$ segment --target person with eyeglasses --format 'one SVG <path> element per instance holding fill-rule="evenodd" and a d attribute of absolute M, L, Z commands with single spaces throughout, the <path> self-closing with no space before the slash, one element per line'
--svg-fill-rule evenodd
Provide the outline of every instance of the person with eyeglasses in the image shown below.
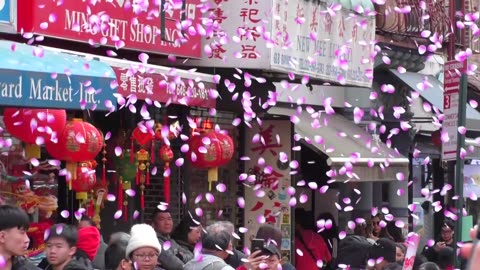
<path fill-rule="evenodd" d="M 434 245 L 431 247 L 426 246 L 422 254 L 427 258 L 428 261 L 437 263 L 438 265 L 441 256 L 442 250 L 448 247 L 453 248 L 451 249 L 456 250 L 456 244 L 454 240 L 454 228 L 455 224 L 451 219 L 446 219 L 443 224 L 441 230 L 441 234 Z"/>
<path fill-rule="evenodd" d="M 155 230 L 149 225 L 145 224 L 136 224 L 131 229 L 130 238 L 126 249 L 126 253 L 127 257 L 131 260 L 136 270 L 156 270 L 163 269 L 158 266 L 158 258 L 161 252 L 162 248 L 156 236 Z"/>

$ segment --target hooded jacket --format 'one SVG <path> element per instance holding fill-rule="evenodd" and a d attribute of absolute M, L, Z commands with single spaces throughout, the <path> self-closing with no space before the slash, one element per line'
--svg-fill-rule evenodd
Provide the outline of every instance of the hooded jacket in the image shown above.
<path fill-rule="evenodd" d="M 186 270 L 234 270 L 234 268 L 229 265 L 221 258 L 217 256 L 209 254 L 205 254 L 201 255 L 203 256 L 201 260 L 199 260 L 193 259 L 186 264 L 183 269 Z"/>

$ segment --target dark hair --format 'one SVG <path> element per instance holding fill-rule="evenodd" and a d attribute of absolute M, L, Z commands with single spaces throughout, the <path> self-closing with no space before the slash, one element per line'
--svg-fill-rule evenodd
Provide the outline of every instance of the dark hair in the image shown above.
<path fill-rule="evenodd" d="M 151 219 L 152 223 L 154 221 L 158 214 L 163 213 L 167 213 L 171 215 L 171 213 L 168 209 L 166 210 L 162 210 L 157 207 L 156 207 L 154 211 L 152 212 Z"/>
<path fill-rule="evenodd" d="M 203 234 L 202 241 L 202 248 L 209 250 L 216 251 L 225 251 L 228 247 L 231 242 L 231 238 L 232 238 L 228 232 L 224 230 L 219 230 L 214 227 L 213 227 L 208 226 L 206 230 L 207 232 Z"/>
<path fill-rule="evenodd" d="M 200 226 L 200 224 L 194 221 L 195 217 L 191 217 L 188 213 L 180 222 L 175 228 L 171 235 L 171 238 L 175 240 L 179 240 L 181 241 L 188 242 L 188 234 L 192 229 L 192 228 Z"/>
<path fill-rule="evenodd" d="M 309 230 L 316 230 L 315 227 L 316 227 L 313 220 L 313 215 L 311 211 L 306 211 L 305 209 L 301 208 L 296 208 L 295 211 L 295 223 L 299 225 L 304 229 Z"/>
<path fill-rule="evenodd" d="M 401 228 L 399 228 L 395 225 L 395 221 L 392 221 L 387 223 L 386 229 L 389 235 L 392 237 L 394 242 L 399 243 L 403 243 L 405 242 L 405 238 L 403 235 Z"/>
<path fill-rule="evenodd" d="M 79 223 L 83 221 L 85 221 L 89 223 L 91 225 L 89 226 L 93 226 L 96 227 L 97 225 L 92 219 L 87 216 L 82 216 L 82 218 L 77 222 Z"/>
<path fill-rule="evenodd" d="M 400 243 L 396 243 L 395 245 L 405 254 L 406 254 L 406 248 L 404 244 Z"/>
<path fill-rule="evenodd" d="M 281 246 L 282 237 L 282 233 L 281 230 L 274 226 L 269 224 L 264 224 L 259 227 L 259 228 L 256 234 L 256 238 L 258 239 L 262 239 L 266 242 L 270 241 L 274 241 L 277 247 Z"/>
<path fill-rule="evenodd" d="M 21 209 L 21 208 L 9 205 L 0 205 L 0 231 L 15 228 L 21 229 L 28 230 L 30 222 L 29 218 L 26 212 Z"/>
<path fill-rule="evenodd" d="M 120 242 L 116 242 L 108 246 L 106 250 L 104 255 L 105 259 L 105 269 L 108 270 L 114 270 L 118 267 L 122 260 L 127 259 L 126 253 L 126 249 L 127 245 L 124 243 Z"/>
<path fill-rule="evenodd" d="M 418 268 L 418 270 L 439 270 L 441 269 L 437 266 L 438 265 L 432 262 L 425 262 L 421 264 Z"/>
<path fill-rule="evenodd" d="M 372 225 L 372 232 L 371 230 L 372 235 L 373 235 L 379 238 L 387 238 L 393 241 L 393 238 L 389 233 L 387 229 L 387 227 L 381 227 L 381 229 L 379 235 L 374 235 L 373 227 L 373 223 Z M 379 213 L 376 215 L 371 217 L 371 222 L 372 224 L 373 218 L 377 218 L 381 220 L 380 221 L 384 220 L 384 218 L 383 214 Z"/>
<path fill-rule="evenodd" d="M 62 224 L 56 224 L 51 227 L 48 232 L 48 236 L 46 237 L 46 241 L 48 241 L 52 238 L 61 238 L 65 240 L 71 248 L 77 245 L 78 237 L 78 232 L 76 228 L 76 227 L 69 225 L 61 223 Z"/>
<path fill-rule="evenodd" d="M 454 230 L 455 228 L 455 222 L 453 220 L 449 219 L 445 219 L 443 223 L 442 224 L 442 228 L 446 226 L 447 226 L 451 229 Z"/>
<path fill-rule="evenodd" d="M 386 270 L 402 270 L 402 266 L 400 264 L 396 263 L 390 263 L 386 265 L 381 269 Z"/>

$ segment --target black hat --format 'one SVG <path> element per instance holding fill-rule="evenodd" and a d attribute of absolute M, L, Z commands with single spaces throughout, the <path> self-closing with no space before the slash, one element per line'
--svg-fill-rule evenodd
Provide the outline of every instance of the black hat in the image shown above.
<path fill-rule="evenodd" d="M 391 262 L 395 262 L 396 258 L 396 247 L 395 243 L 391 240 L 386 238 L 380 238 L 374 243 L 370 249 L 369 258 L 372 259 L 377 259 L 382 257 L 385 261 Z"/>
<path fill-rule="evenodd" d="M 264 246 L 262 253 L 266 255 L 277 255 L 280 260 L 282 258 L 281 253 L 280 251 L 275 244 L 271 243 L 269 244 Z"/>

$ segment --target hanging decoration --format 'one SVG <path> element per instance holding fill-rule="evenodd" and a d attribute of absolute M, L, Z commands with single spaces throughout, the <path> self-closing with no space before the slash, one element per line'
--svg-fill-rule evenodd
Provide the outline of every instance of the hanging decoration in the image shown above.
<path fill-rule="evenodd" d="M 164 163 L 164 193 L 165 201 L 168 205 L 170 202 L 170 173 L 171 175 L 170 168 L 170 161 L 171 163 L 174 157 L 174 154 L 170 146 L 165 144 L 160 147 L 159 154 L 160 158 Z"/>
<path fill-rule="evenodd" d="M 121 156 L 115 157 L 115 165 L 117 172 L 118 176 L 117 195 L 117 210 L 122 210 L 124 219 L 126 221 L 128 221 L 128 215 L 125 213 L 128 213 L 128 197 L 124 195 L 126 190 L 132 189 L 132 183 L 136 180 L 137 170 L 136 165 L 130 162 L 130 158 L 131 152 L 128 150 L 123 152 Z"/>
<path fill-rule="evenodd" d="M 200 168 L 208 168 L 208 174 L 209 190 L 211 191 L 212 187 L 212 183 L 218 181 L 218 167 L 225 165 L 233 158 L 234 147 L 232 138 L 222 132 L 211 129 L 201 129 L 203 130 L 198 130 L 191 136 L 189 144 L 189 152 L 187 157 L 193 166 Z"/>
<path fill-rule="evenodd" d="M 63 131 L 59 135 L 56 142 L 48 141 L 46 143 L 46 149 L 51 156 L 57 159 L 67 161 L 66 167 L 71 176 L 68 182 L 69 184 L 69 188 L 71 191 L 72 184 L 77 178 L 77 168 L 79 162 L 87 162 L 95 159 L 104 146 L 103 136 L 100 131 L 91 124 L 83 121 L 82 119 L 73 119 L 72 121 L 68 121 Z"/>
<path fill-rule="evenodd" d="M 96 183 L 96 178 L 95 169 L 97 165 L 96 161 L 92 160 L 93 161 L 89 161 L 81 162 L 77 168 L 76 177 L 75 181 L 73 181 L 72 187 L 76 194 L 76 199 L 79 200 L 82 206 L 87 206 L 87 202 L 89 198 L 89 193 L 94 187 Z M 92 216 L 92 213 L 87 213 L 87 216 Z"/>
<path fill-rule="evenodd" d="M 144 209 L 145 204 L 144 203 L 144 195 L 145 185 L 149 185 L 150 183 L 150 176 L 149 165 L 150 167 L 149 158 L 149 152 L 144 149 L 140 149 L 136 154 L 136 162 L 137 169 L 136 178 L 136 185 L 140 187 L 141 197 L 141 209 Z"/>
<path fill-rule="evenodd" d="M 66 123 L 66 110 L 43 109 L 21 108 L 5 108 L 4 113 L 4 121 L 6 130 L 13 136 L 25 142 L 25 155 L 27 159 L 35 158 L 39 159 L 41 154 L 40 146 L 54 138 L 56 138 L 59 133 L 61 133 Z"/>

